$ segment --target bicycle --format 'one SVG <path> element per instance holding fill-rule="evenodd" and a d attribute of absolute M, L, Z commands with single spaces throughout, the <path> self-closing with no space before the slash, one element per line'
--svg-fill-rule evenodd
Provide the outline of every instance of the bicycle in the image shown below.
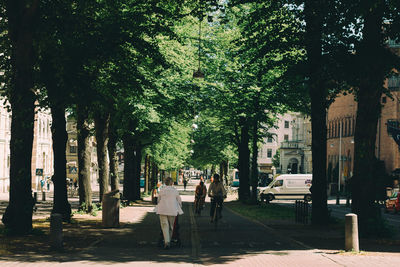
<path fill-rule="evenodd" d="M 215 206 L 213 215 L 212 219 L 212 223 L 213 221 L 216 228 L 218 224 L 218 220 L 222 218 L 221 212 L 223 199 L 222 197 L 213 197 L 212 199 L 212 203 L 215 202 Z"/>
<path fill-rule="evenodd" d="M 197 196 L 195 196 L 195 200 L 194 205 L 195 213 L 199 215 L 201 214 L 202 206 L 201 202 L 201 198 Z"/>

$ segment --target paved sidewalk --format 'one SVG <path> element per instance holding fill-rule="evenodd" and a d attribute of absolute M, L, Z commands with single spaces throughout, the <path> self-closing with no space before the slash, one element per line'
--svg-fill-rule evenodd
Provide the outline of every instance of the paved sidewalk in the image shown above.
<path fill-rule="evenodd" d="M 318 266 L 367 266 L 376 267 L 383 266 L 388 267 L 400 265 L 400 253 L 375 253 L 356 254 L 316 249 L 305 246 L 293 240 L 266 226 L 241 217 L 225 209 L 223 218 L 216 230 L 208 220 L 208 205 L 201 216 L 194 215 L 192 207 L 193 197 L 193 187 L 188 186 L 186 192 L 179 187 L 180 192 L 184 201 L 184 215 L 180 216 L 180 235 L 182 242 L 182 247 L 165 250 L 156 245 L 160 234 L 158 216 L 152 212 L 154 207 L 148 200 L 120 210 L 121 228 L 109 229 L 100 226 L 88 229 L 82 225 L 82 235 L 89 235 L 94 238 L 89 247 L 77 251 L 60 253 L 50 251 L 46 254 L 35 253 L 35 250 L 13 255 L 0 255 L 0 265 L 5 267 L 12 266 L 102 266 L 110 265 L 117 266 L 216 266 Z M 88 219 L 101 221 L 101 214 Z M 85 215 L 73 215 L 77 219 L 85 219 Z M 0 200 L 5 200 L 1 194 Z M 41 216 L 48 217 L 48 213 Z M 88 236 L 81 236 L 82 240 Z M 51 204 L 51 200 L 45 203 Z M 236 198 L 232 195 L 230 199 Z"/>

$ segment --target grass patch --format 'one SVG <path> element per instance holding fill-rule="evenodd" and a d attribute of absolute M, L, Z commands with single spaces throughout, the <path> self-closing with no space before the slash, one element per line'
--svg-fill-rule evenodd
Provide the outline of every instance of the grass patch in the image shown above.
<path fill-rule="evenodd" d="M 254 204 L 256 205 L 245 204 L 239 201 L 234 201 L 224 204 L 229 208 L 238 213 L 242 215 L 253 219 L 262 220 L 289 220 L 293 221 L 295 216 L 293 208 L 283 206 L 271 203 L 267 204 Z"/>

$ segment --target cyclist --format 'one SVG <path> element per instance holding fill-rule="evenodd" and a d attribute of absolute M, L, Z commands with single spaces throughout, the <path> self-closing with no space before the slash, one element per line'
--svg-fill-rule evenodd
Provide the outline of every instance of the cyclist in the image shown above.
<path fill-rule="evenodd" d="M 213 181 L 210 185 L 208 191 L 208 195 L 211 199 L 211 207 L 210 212 L 211 222 L 213 222 L 213 217 L 217 202 L 219 205 L 219 210 L 217 210 L 218 218 L 222 218 L 222 207 L 223 199 L 226 198 L 226 191 L 223 185 L 218 174 L 214 174 L 213 179 Z"/>
<path fill-rule="evenodd" d="M 195 201 L 196 213 L 199 214 L 200 214 L 202 208 L 203 208 L 205 200 L 205 198 L 207 194 L 207 189 L 202 180 L 200 180 L 200 183 L 196 186 L 195 193 Z"/>

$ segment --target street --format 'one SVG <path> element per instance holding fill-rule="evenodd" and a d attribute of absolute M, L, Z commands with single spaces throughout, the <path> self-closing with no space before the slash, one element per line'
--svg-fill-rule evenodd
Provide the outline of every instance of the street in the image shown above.
<path fill-rule="evenodd" d="M 193 211 L 194 188 L 199 180 L 191 180 L 185 192 L 182 186 L 177 186 L 183 201 L 184 214 L 179 217 L 181 247 L 172 247 L 166 250 L 158 246 L 158 242 L 160 235 L 160 228 L 158 216 L 153 212 L 154 205 L 148 202 L 120 209 L 121 228 L 98 228 L 88 229 L 82 228 L 82 239 L 90 236 L 96 239 L 89 246 L 73 253 L 66 252 L 62 253 L 51 251 L 43 256 L 29 250 L 12 255 L 10 254 L 0 255 L 0 266 L 52 266 L 56 265 L 75 266 L 103 265 L 130 266 L 158 265 L 169 266 L 284 266 L 397 266 L 400 261 L 400 255 L 391 253 L 367 254 L 349 254 L 309 247 L 263 224 L 243 217 L 225 208 L 222 213 L 223 217 L 219 222 L 217 227 L 209 220 L 209 199 L 207 198 L 205 208 L 200 215 L 195 215 Z M 38 211 L 41 216 L 48 217 L 50 209 L 41 205 Z M 227 201 L 233 201 L 235 196 L 229 196 Z M 282 205 L 290 205 L 283 201 Z M 52 205 L 49 200 L 47 204 Z"/>

